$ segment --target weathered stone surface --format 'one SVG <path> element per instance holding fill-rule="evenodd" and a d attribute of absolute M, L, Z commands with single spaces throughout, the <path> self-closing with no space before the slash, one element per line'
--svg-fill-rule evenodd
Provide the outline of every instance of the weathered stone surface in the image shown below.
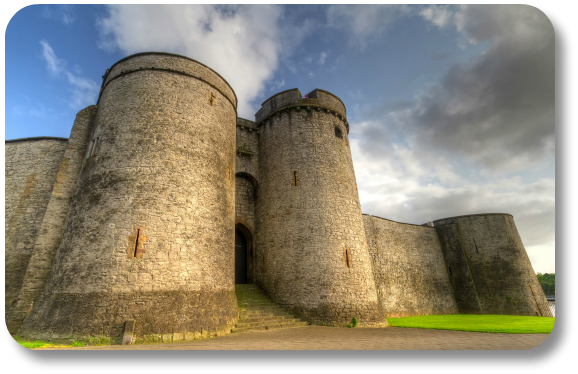
<path fill-rule="evenodd" d="M 164 70 L 138 70 L 113 77 L 117 70 L 127 69 L 126 64 L 139 65 L 142 59 L 153 58 L 155 67 L 184 65 L 194 71 L 206 69 L 209 76 L 214 73 L 193 61 L 182 57 L 162 55 L 162 59 L 147 55 L 134 57 L 137 62 L 126 61 L 113 67 L 99 101 L 90 146 L 85 158 L 62 238 L 45 291 L 22 326 L 21 332 L 29 334 L 39 329 L 50 329 L 58 333 L 66 321 L 76 334 L 94 323 L 90 322 L 99 315 L 95 309 L 104 314 L 99 329 L 119 337 L 122 323 L 128 319 L 140 320 L 135 334 L 147 335 L 150 329 L 172 334 L 182 321 L 189 321 L 190 329 L 211 318 L 210 326 L 220 329 L 230 328 L 237 315 L 234 292 L 234 243 L 235 143 L 236 111 L 232 103 L 210 84 L 190 76 Z M 128 238 L 137 227 L 143 227 L 147 240 L 136 257 L 127 258 Z M 157 305 L 155 315 L 144 319 L 129 305 Z M 168 295 L 182 295 L 178 313 L 171 307 L 173 302 Z M 202 319 L 194 323 L 196 314 Z"/>
<path fill-rule="evenodd" d="M 60 244 L 70 206 L 71 199 L 76 190 L 79 175 L 87 148 L 97 106 L 91 106 L 82 110 L 78 113 L 60 165 L 39 233 L 36 239 L 33 254 L 28 265 L 13 315 L 8 325 L 10 332 L 15 333 L 21 325 L 25 317 L 30 313 L 35 300 L 41 292 L 51 271 L 54 257 Z"/>
<path fill-rule="evenodd" d="M 236 109 L 237 103 L 237 99 L 234 91 L 227 81 L 216 72 L 210 68 L 197 61 L 187 57 L 168 53 L 150 52 L 145 52 L 129 56 L 119 61 L 112 66 L 103 83 L 103 87 L 119 76 L 128 73 L 140 70 L 159 69 L 169 70 L 195 77 L 199 80 L 203 81 L 216 90 L 220 91 L 222 98 L 227 98 Z M 211 91 L 206 91 L 206 98 L 209 103 L 213 105 L 218 97 L 216 93 Z"/>
<path fill-rule="evenodd" d="M 473 292 L 477 297 L 478 313 L 488 314 L 533 315 L 551 316 L 545 297 L 534 272 L 515 225 L 513 218 L 510 214 L 479 214 L 435 220 L 434 224 L 440 236 L 444 253 L 448 266 L 459 272 L 459 278 L 450 276 L 456 293 L 456 299 L 467 293 L 467 298 L 457 302 L 461 312 L 475 312 L 476 308 L 473 299 Z M 463 287 L 462 282 L 468 283 Z"/>
<path fill-rule="evenodd" d="M 172 338 L 174 333 L 186 334 L 195 333 L 216 336 L 217 328 L 224 333 L 230 332 L 230 328 L 236 323 L 237 313 L 236 299 L 234 291 L 213 291 L 206 289 L 197 291 L 171 291 L 149 292 L 108 293 L 43 294 L 36 303 L 35 312 L 28 317 L 18 333 L 31 339 L 43 339 L 52 336 L 56 339 L 72 337 L 78 339 L 87 339 L 91 337 L 111 337 L 117 345 L 121 343 L 126 321 L 132 319 L 136 321 L 133 337 L 138 341 L 146 341 L 154 336 L 163 335 Z M 230 326 L 228 330 L 224 330 L 224 326 Z M 71 322 L 71 316 L 76 320 Z"/>
<path fill-rule="evenodd" d="M 266 100 L 253 121 L 236 117 L 236 96 L 227 82 L 210 68 L 183 56 L 152 52 L 130 56 L 116 63 L 105 75 L 97 105 L 79 111 L 69 139 L 35 138 L 6 141 L 6 318 L 10 331 L 34 339 L 81 339 L 108 344 L 121 342 L 127 321 L 138 321 L 130 342 L 173 342 L 225 335 L 237 321 L 238 311 L 235 293 L 235 229 L 241 233 L 247 243 L 247 282 L 259 284 L 273 300 L 308 322 L 343 326 L 356 317 L 360 326 L 386 326 L 386 317 L 464 312 L 533 315 L 549 315 L 549 309 L 510 214 L 485 214 L 435 220 L 435 227 L 404 224 L 361 214 L 348 137 L 349 129 L 345 107 L 337 96 L 317 88 L 304 99 L 298 89 L 286 90 Z"/>
<path fill-rule="evenodd" d="M 309 93 L 307 98 L 303 98 L 298 89 L 290 89 L 274 95 L 265 101 L 256 115 L 256 122 L 260 123 L 271 116 L 280 115 L 285 108 L 294 108 L 298 111 L 305 110 L 309 112 L 314 110 L 332 114 L 343 120 L 348 133 L 349 128 L 347 123 L 345 107 L 340 99 L 331 93 L 323 90 L 317 89 Z"/>
<path fill-rule="evenodd" d="M 449 278 L 449 274 L 444 264 L 444 259 L 437 233 L 435 228 L 396 222 L 374 216 L 364 215 L 363 219 L 372 262 L 375 282 L 382 311 L 386 317 L 401 317 L 421 315 L 446 314 L 452 314 L 458 312 Z"/>
<path fill-rule="evenodd" d="M 379 310 L 369 253 L 367 247 L 351 155 L 347 140 L 335 137 L 335 127 L 341 128 L 343 134 L 347 134 L 343 120 L 326 111 L 310 111 L 294 109 L 285 110 L 259 124 L 260 135 L 259 146 L 259 194 L 256 206 L 256 251 L 257 281 L 274 300 L 304 319 L 321 323 L 344 325 L 356 317 L 361 325 L 382 325 L 386 323 Z M 348 267 L 343 259 L 343 248 L 350 248 L 352 266 Z M 299 91 L 291 90 L 274 98 L 280 101 L 284 95 L 297 95 Z M 286 105 L 291 101 L 282 101 Z"/>
<path fill-rule="evenodd" d="M 57 176 L 68 141 L 67 139 L 45 137 L 13 140 L 5 142 L 5 311 L 6 323 L 10 326 L 12 322 L 12 313 L 18 301 L 19 294 L 34 247 Z"/>

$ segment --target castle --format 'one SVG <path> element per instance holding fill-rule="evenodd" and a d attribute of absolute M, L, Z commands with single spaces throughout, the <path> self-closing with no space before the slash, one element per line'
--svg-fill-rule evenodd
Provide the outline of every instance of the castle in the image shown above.
<path fill-rule="evenodd" d="M 68 139 L 44 137 L 6 140 L 6 283 L 5 314 L 10 333 L 32 338 L 121 337 L 125 321 L 136 320 L 135 336 L 145 337 L 152 334 L 187 334 L 202 331 L 229 331 L 239 317 L 234 284 L 255 283 L 274 301 L 309 323 L 343 326 L 355 316 L 361 326 L 386 326 L 388 317 L 440 314 L 469 313 L 552 316 L 510 214 L 478 214 L 447 218 L 422 225 L 407 224 L 362 214 L 348 139 L 349 128 L 344 103 L 334 94 L 317 88 L 303 98 L 298 89 L 283 91 L 265 100 L 253 121 L 237 118 L 237 98 L 232 88 L 216 71 L 192 59 L 173 54 L 151 52 L 132 55 L 115 63 L 104 76 L 97 104 L 79 111 Z"/>

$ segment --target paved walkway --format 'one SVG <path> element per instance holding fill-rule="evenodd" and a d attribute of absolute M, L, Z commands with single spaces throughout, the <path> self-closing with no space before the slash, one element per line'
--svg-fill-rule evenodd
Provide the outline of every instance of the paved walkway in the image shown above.
<path fill-rule="evenodd" d="M 538 346 L 550 335 L 544 334 L 503 334 L 407 328 L 392 327 L 382 328 L 356 328 L 352 329 L 332 327 L 309 326 L 258 332 L 249 332 L 196 341 L 167 344 L 162 344 L 66 348 L 77 350 L 119 350 L 525 350 Z M 52 348 L 51 350 L 64 349 L 64 348 Z"/>

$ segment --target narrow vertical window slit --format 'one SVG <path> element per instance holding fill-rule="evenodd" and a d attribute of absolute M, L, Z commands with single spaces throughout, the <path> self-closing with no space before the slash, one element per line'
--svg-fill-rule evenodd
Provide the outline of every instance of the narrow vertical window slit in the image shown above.
<path fill-rule="evenodd" d="M 140 229 L 137 229 L 137 233 L 135 242 L 134 257 L 135 258 L 137 258 L 137 254 L 138 246 L 139 241 Z"/>

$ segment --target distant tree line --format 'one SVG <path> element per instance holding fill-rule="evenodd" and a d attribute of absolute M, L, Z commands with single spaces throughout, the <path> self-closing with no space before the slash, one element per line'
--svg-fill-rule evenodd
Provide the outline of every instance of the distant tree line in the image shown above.
<path fill-rule="evenodd" d="M 541 274 L 543 273 L 537 273 L 537 277 L 540 284 L 543 290 L 545 295 L 555 295 L 555 273 L 547 273 Z"/>

